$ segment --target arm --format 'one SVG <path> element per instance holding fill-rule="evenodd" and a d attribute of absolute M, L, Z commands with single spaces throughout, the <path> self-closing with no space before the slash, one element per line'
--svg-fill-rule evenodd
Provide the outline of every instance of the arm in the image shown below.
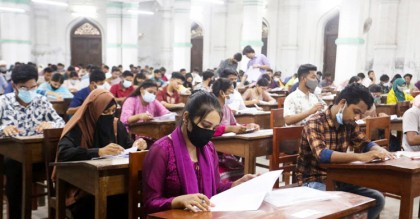
<path fill-rule="evenodd" d="M 153 114 L 154 118 L 156 116 L 162 116 L 167 114 L 171 112 L 166 108 L 159 102 L 155 100 L 154 103 L 156 107 L 155 110 L 156 108 L 156 114 L 154 113 L 153 112 L 154 116 Z"/>
<path fill-rule="evenodd" d="M 138 97 L 130 97 L 128 98 L 127 98 L 123 105 L 121 110 L 120 121 L 124 124 L 126 125 L 136 123 L 139 119 L 140 121 L 139 115 L 136 115 L 135 113 L 136 99 Z"/>
<path fill-rule="evenodd" d="M 291 114 L 285 110 L 284 113 L 285 124 L 288 125 L 292 125 L 298 123 L 311 115 L 317 112 L 317 108 L 314 108 L 314 107 L 310 109 L 301 113 L 295 114 Z M 284 104 L 286 110 L 286 103 L 285 105 Z"/>
<path fill-rule="evenodd" d="M 411 110 L 408 110 L 403 116 L 403 132 L 405 135 L 407 143 L 411 146 L 420 145 L 420 135 L 418 135 L 418 126 L 420 118 Z"/>
<path fill-rule="evenodd" d="M 263 100 L 268 102 L 270 103 L 274 103 L 277 101 L 272 97 L 271 97 L 267 91 L 264 91 L 263 94 Z"/>
<path fill-rule="evenodd" d="M 394 92 L 392 92 L 392 88 L 391 91 L 388 93 L 387 98 L 387 102 L 385 103 L 390 104 L 396 104 L 397 102 L 397 100 Z"/>
<path fill-rule="evenodd" d="M 74 115 L 79 108 L 80 107 L 69 107 L 67 111 L 66 112 L 67 115 Z"/>
<path fill-rule="evenodd" d="M 98 151 L 100 150 L 97 148 L 92 148 L 90 149 L 84 148 L 80 146 L 81 132 L 77 125 L 65 135 L 60 141 L 58 145 L 59 150 L 58 155 L 58 160 L 61 161 L 68 161 L 89 160 L 99 156 Z"/>
<path fill-rule="evenodd" d="M 118 121 L 117 124 L 118 142 L 118 144 L 122 146 L 123 148 L 128 149 L 126 148 L 130 148 L 133 146 L 133 142 L 134 142 L 131 138 L 131 137 L 127 132 L 127 130 L 124 125 L 121 121 Z"/>
<path fill-rule="evenodd" d="M 54 128 L 59 128 L 64 127 L 65 123 L 63 119 L 59 116 L 52 106 L 52 105 L 44 96 L 42 101 L 43 101 L 42 105 L 44 108 L 44 114 L 43 121 L 50 123 Z"/>

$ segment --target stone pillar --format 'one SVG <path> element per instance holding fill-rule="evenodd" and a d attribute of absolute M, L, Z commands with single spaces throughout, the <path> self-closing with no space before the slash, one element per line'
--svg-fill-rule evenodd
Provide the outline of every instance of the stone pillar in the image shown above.
<path fill-rule="evenodd" d="M 234 53 L 230 54 L 231 53 L 226 53 L 226 35 L 231 33 L 230 31 L 225 33 L 221 30 L 226 30 L 227 23 L 226 16 L 227 11 L 225 6 L 215 5 L 211 7 L 211 12 L 209 16 L 210 31 L 204 31 L 204 41 L 203 66 L 203 70 L 209 68 L 218 67 L 221 60 L 228 58 L 233 57 Z M 206 51 L 206 47 L 208 44 L 210 48 Z"/>
<path fill-rule="evenodd" d="M 25 10 L 26 11 L 22 13 L 14 12 L 8 12 L 2 11 L 0 14 L 0 44 L 1 48 L 0 59 L 5 60 L 7 63 L 9 65 L 17 61 L 22 62 L 27 62 L 32 60 L 31 53 L 31 49 L 33 42 L 31 31 L 30 18 L 30 0 L 26 1 L 13 1 L 17 3 L 7 2 L 1 2 L 0 6 L 3 7 L 13 8 Z"/>
<path fill-rule="evenodd" d="M 261 39 L 262 37 L 262 26 L 263 18 L 264 0 L 243 0 L 243 6 L 242 36 L 241 47 L 242 47 L 241 51 L 247 45 L 249 45 L 255 50 L 256 54 L 260 54 L 263 43 Z M 242 62 L 241 60 L 241 65 L 242 69 L 246 69 L 247 64 L 249 59 L 244 56 Z"/>
<path fill-rule="evenodd" d="M 340 7 L 339 33 L 336 42 L 337 48 L 335 82 L 338 84 L 350 78 L 350 76 L 365 71 L 364 49 L 365 37 L 363 34 L 363 29 L 364 23 L 368 16 L 369 1 L 361 0 L 342 0 Z"/>
<path fill-rule="evenodd" d="M 191 0 L 174 0 L 173 35 L 173 64 L 172 68 L 174 71 L 178 71 L 182 68 L 185 68 L 188 72 L 190 67 L 191 59 L 191 46 L 192 48 L 191 39 L 191 21 L 190 16 Z"/>
<path fill-rule="evenodd" d="M 138 19 L 138 15 L 126 13 L 130 9 L 136 9 L 138 8 L 137 4 L 126 3 L 116 2 L 111 2 L 107 4 L 107 38 L 106 36 L 107 43 L 106 64 L 111 65 L 115 65 L 122 64 L 124 69 L 128 69 L 130 64 L 138 65 L 138 62 Z"/>
<path fill-rule="evenodd" d="M 173 62 L 172 53 L 172 27 L 171 23 L 172 15 L 172 11 L 170 8 L 166 7 L 160 10 L 160 11 L 162 22 L 161 30 L 162 42 L 160 50 L 160 58 L 161 62 L 160 62 L 162 66 L 155 66 L 158 67 L 165 67 L 167 70 L 166 74 L 169 75 L 172 71 L 172 60 Z"/>
<path fill-rule="evenodd" d="M 395 58 L 397 46 L 396 38 L 397 34 L 397 24 L 398 10 L 399 0 L 381 0 L 379 7 L 379 18 L 377 22 L 377 30 L 376 43 L 374 47 L 374 59 L 373 68 L 371 68 L 377 72 L 377 78 L 379 81 L 380 73 L 394 73 L 397 66 L 395 64 Z M 403 68 L 403 62 L 399 67 Z"/>

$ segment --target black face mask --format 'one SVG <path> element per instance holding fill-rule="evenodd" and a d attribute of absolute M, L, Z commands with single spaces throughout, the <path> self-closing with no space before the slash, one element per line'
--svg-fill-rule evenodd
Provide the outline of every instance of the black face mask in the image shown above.
<path fill-rule="evenodd" d="M 215 81 L 215 79 L 211 79 L 213 80 L 210 80 L 209 85 L 210 87 Z"/>
<path fill-rule="evenodd" d="M 192 126 L 193 126 L 192 131 L 189 131 L 187 127 L 187 133 L 188 137 L 193 145 L 198 148 L 203 148 L 210 140 L 213 136 L 215 132 L 214 130 L 210 130 L 202 128 L 197 125 L 193 122 L 191 122 Z"/>
<path fill-rule="evenodd" d="M 58 89 L 59 89 L 59 87 L 55 87 L 51 85 L 51 89 L 54 91 Z"/>
<path fill-rule="evenodd" d="M 237 84 L 236 80 L 234 83 L 233 81 L 233 86 L 235 90 L 237 85 Z"/>
<path fill-rule="evenodd" d="M 110 143 L 116 143 L 116 141 L 113 128 L 114 115 L 101 115 L 98 119 L 96 123 L 95 131 L 94 136 L 94 147 L 96 148 L 100 148 L 105 146 L 109 144 Z"/>

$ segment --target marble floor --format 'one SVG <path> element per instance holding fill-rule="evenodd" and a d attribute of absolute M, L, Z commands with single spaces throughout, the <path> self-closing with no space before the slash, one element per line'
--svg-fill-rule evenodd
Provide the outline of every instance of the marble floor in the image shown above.
<path fill-rule="evenodd" d="M 385 207 L 381 214 L 380 218 L 383 219 L 398 219 L 400 202 L 398 199 L 390 198 L 391 197 L 386 197 L 386 202 Z M 48 217 L 47 214 L 47 209 L 44 205 L 44 207 L 39 207 L 38 210 L 32 211 L 32 218 L 35 219 L 44 219 Z M 413 208 L 413 218 L 417 218 L 419 202 L 420 198 L 419 197 L 415 199 L 415 200 Z M 263 157 L 259 157 L 256 162 L 266 165 L 268 165 L 268 160 Z M 259 167 L 257 167 L 256 172 L 259 173 L 263 173 L 268 171 L 267 169 Z M 6 218 L 5 209 L 3 213 L 4 217 L 5 218 Z"/>

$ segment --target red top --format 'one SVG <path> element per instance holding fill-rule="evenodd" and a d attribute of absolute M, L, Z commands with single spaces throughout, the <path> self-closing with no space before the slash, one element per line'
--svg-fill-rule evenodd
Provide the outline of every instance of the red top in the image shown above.
<path fill-rule="evenodd" d="M 110 91 L 114 96 L 116 98 L 128 97 L 134 90 L 134 87 L 132 86 L 129 87 L 124 89 L 120 82 L 119 84 L 112 85 L 110 89 Z"/>
<path fill-rule="evenodd" d="M 157 100 L 161 102 L 161 101 L 165 101 L 167 103 L 171 104 L 175 104 L 180 103 L 180 97 L 179 93 L 175 90 L 173 90 L 173 94 L 171 95 L 169 95 L 167 90 L 168 86 L 166 86 L 161 89 L 163 90 L 158 91 L 157 96 L 156 95 Z"/>

